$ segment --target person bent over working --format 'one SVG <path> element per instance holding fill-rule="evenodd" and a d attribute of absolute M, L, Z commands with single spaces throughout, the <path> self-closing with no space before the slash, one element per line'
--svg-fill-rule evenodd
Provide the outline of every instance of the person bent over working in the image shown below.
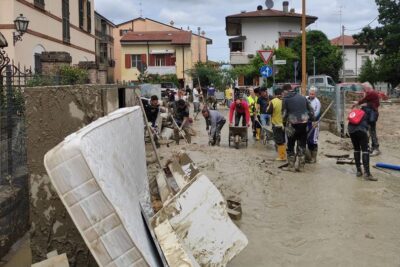
<path fill-rule="evenodd" d="M 189 123 L 190 125 L 189 118 L 189 110 L 188 106 L 184 100 L 182 99 L 181 99 L 176 102 L 175 110 L 174 111 L 173 118 L 175 121 L 178 127 L 175 126 L 174 131 L 174 133 L 176 144 L 179 144 L 180 134 L 181 131 L 183 130 L 185 134 L 185 137 L 188 143 L 191 143 L 191 137 L 189 129 Z"/>
<path fill-rule="evenodd" d="M 240 119 L 242 119 L 242 126 L 246 126 L 249 127 L 250 125 L 250 118 L 249 107 L 247 103 L 243 100 L 241 96 L 240 96 L 236 98 L 236 100 L 231 104 L 230 108 L 229 117 L 229 123 L 231 127 L 233 124 L 233 115 L 235 112 L 235 126 L 239 126 Z"/>
<path fill-rule="evenodd" d="M 146 116 L 146 117 L 148 121 L 151 125 L 151 129 L 156 146 L 159 147 L 160 145 L 158 141 L 158 137 L 159 131 L 157 126 L 157 122 L 158 114 L 161 113 L 166 112 L 166 108 L 160 107 L 158 98 L 156 95 L 152 95 L 149 102 L 147 99 L 141 99 L 142 101 Z"/>
<path fill-rule="evenodd" d="M 209 129 L 209 142 L 212 146 L 217 145 L 218 147 L 220 143 L 220 139 L 221 131 L 223 127 L 226 122 L 226 120 L 223 115 L 219 112 L 215 110 L 210 110 L 206 108 L 205 107 L 202 111 L 203 117 L 205 118 L 207 127 L 206 128 L 207 132 Z M 211 125 L 211 130 L 210 128 Z"/>

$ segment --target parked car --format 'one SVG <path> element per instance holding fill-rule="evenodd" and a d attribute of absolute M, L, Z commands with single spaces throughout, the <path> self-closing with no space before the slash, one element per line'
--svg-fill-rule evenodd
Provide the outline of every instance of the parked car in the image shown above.
<path fill-rule="evenodd" d="M 166 95 L 166 90 L 168 89 L 173 92 L 176 93 L 178 92 L 178 89 L 174 83 L 170 82 L 163 82 L 159 85 L 161 85 L 161 97 L 163 97 L 163 99 Z"/>
<path fill-rule="evenodd" d="M 360 96 L 364 94 L 363 89 L 363 87 L 361 83 L 340 83 L 336 85 L 341 91 L 352 92 L 357 93 L 355 94 L 360 94 Z M 378 94 L 381 100 L 387 100 L 388 98 L 388 97 L 385 93 L 381 91 L 377 91 Z"/>
<path fill-rule="evenodd" d="M 309 76 L 308 79 L 308 83 L 306 83 L 310 86 L 314 86 L 318 88 L 318 90 L 325 91 L 333 91 L 336 85 L 334 81 L 330 76 L 326 75 L 316 75 L 314 76 Z"/>

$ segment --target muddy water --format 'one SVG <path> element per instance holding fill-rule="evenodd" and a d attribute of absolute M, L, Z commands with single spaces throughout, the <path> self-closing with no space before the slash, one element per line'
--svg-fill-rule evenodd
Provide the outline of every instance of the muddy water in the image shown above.
<path fill-rule="evenodd" d="M 162 154 L 166 157 L 174 150 L 185 149 L 193 159 L 218 187 L 226 197 L 236 197 L 242 201 L 243 217 L 237 224 L 247 236 L 249 240 L 249 246 L 230 263 L 228 267 L 257 266 L 400 266 L 400 175 L 393 172 L 384 172 L 373 169 L 373 174 L 379 177 L 379 182 L 368 182 L 355 177 L 354 167 L 347 165 L 336 165 L 335 160 L 324 157 L 323 153 L 350 153 L 350 151 L 338 149 L 348 147 L 338 138 L 326 132 L 321 133 L 319 163 L 315 165 L 306 165 L 306 173 L 290 173 L 278 170 L 279 163 L 273 161 L 276 155 L 272 145 L 265 146 L 258 143 L 249 135 L 249 147 L 237 149 L 228 147 L 228 125 L 223 128 L 221 147 L 209 147 L 207 143 L 208 139 L 203 118 L 199 117 L 194 126 L 198 135 L 192 138 L 194 144 L 167 147 L 162 147 Z M 372 160 L 396 160 L 397 151 L 388 149 L 384 157 Z"/>

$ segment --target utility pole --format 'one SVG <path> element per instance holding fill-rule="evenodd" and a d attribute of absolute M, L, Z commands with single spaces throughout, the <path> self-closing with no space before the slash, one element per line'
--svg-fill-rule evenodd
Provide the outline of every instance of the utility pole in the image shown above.
<path fill-rule="evenodd" d="M 200 34 L 201 34 L 200 32 L 201 28 L 199 27 L 197 28 L 198 32 L 198 62 L 201 62 L 201 41 Z"/>
<path fill-rule="evenodd" d="M 305 32 L 306 24 L 306 0 L 302 0 L 302 87 L 302 95 L 306 95 L 306 89 L 307 83 L 306 78 L 307 80 L 306 73 L 306 30 Z"/>
<path fill-rule="evenodd" d="M 346 26 L 342 25 L 342 59 L 343 63 L 342 70 L 342 82 L 344 83 L 346 79 L 345 76 L 345 52 L 344 39 L 344 35 L 345 27 Z"/>
<path fill-rule="evenodd" d="M 315 86 L 315 82 L 316 70 L 316 59 L 314 55 L 313 58 L 313 72 L 314 80 L 313 78 L 314 84 Z"/>

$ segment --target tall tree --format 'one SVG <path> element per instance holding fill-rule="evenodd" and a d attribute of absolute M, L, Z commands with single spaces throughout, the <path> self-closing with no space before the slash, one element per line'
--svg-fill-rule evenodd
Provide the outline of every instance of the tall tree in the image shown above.
<path fill-rule="evenodd" d="M 380 78 L 380 71 L 379 63 L 380 63 L 379 59 L 378 59 L 373 62 L 369 59 L 368 59 L 365 64 L 361 67 L 361 71 L 358 78 L 360 82 L 364 82 L 369 81 L 374 87 L 377 82 L 381 81 Z"/>
<path fill-rule="evenodd" d="M 363 28 L 362 32 L 353 36 L 357 43 L 361 44 L 366 46 L 366 50 L 368 50 L 372 53 L 380 56 L 380 63 L 379 61 L 381 80 L 390 83 L 394 87 L 400 83 L 400 4 L 400 0 L 375 0 L 378 7 L 379 16 L 378 17 L 378 21 L 380 25 L 374 28 L 368 27 Z"/>
<path fill-rule="evenodd" d="M 328 38 L 323 32 L 315 30 L 306 32 L 307 50 L 306 49 L 307 56 L 307 60 L 306 64 L 307 68 L 307 75 L 313 75 L 313 59 L 315 56 L 316 62 L 316 74 L 325 74 L 331 76 L 337 82 L 339 78 L 339 72 L 343 64 L 342 59 L 342 53 L 338 47 L 331 44 Z M 301 58 L 301 51 L 302 47 L 301 43 L 301 35 L 294 40 L 291 46 L 295 52 L 298 58 Z M 300 70 L 301 72 L 301 64 L 299 64 Z"/>

